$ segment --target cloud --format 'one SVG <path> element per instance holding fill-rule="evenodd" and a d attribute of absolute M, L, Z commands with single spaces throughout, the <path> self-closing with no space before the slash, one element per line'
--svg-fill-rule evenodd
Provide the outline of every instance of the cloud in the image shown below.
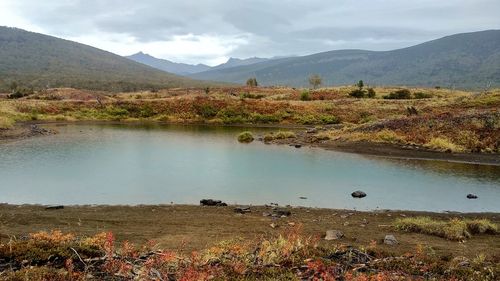
<path fill-rule="evenodd" d="M 152 0 L 146 1 L 124 0 L 55 0 L 49 1 L 27 0 L 1 0 L 0 5 L 0 25 L 13 26 L 78 41 L 120 54 L 125 55 L 142 50 L 156 56 L 181 62 L 214 64 L 224 61 L 230 56 L 238 57 L 299 55 L 342 48 L 385 50 L 403 47 L 455 33 L 500 28 L 500 21 L 497 13 L 500 9 L 500 2 L 496 0 L 450 0 L 446 1 L 424 0 L 415 1 L 385 0 L 293 0 L 272 1 L 258 0 L 185 0 L 181 1 Z"/>

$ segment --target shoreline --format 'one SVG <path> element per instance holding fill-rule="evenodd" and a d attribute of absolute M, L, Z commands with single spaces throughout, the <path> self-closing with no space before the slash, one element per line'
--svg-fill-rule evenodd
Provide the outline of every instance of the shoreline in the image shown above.
<path fill-rule="evenodd" d="M 386 234 L 394 234 L 400 243 L 394 246 L 379 244 L 382 249 L 398 255 L 413 251 L 419 244 L 431 247 L 439 254 L 449 254 L 473 257 L 480 253 L 494 254 L 500 252 L 500 235 L 476 235 L 467 240 L 467 247 L 457 247 L 461 243 L 438 237 L 424 234 L 399 231 L 393 225 L 398 218 L 415 217 L 423 216 L 438 220 L 449 220 L 454 218 L 487 219 L 500 225 L 500 214 L 494 213 L 469 214 L 416 212 L 412 211 L 382 211 L 372 212 L 300 207 L 282 207 L 291 212 L 290 216 L 274 217 L 265 214 L 272 211 L 272 206 L 250 206 L 250 212 L 241 214 L 234 211 L 234 206 L 159 205 L 117 206 L 96 205 L 78 206 L 64 206 L 64 208 L 47 210 L 43 205 L 18 205 L 0 204 L 0 240 L 7 241 L 13 237 L 21 237 L 39 231 L 59 230 L 81 236 L 94 235 L 101 232 L 111 231 L 116 234 L 119 241 L 129 241 L 135 243 L 144 243 L 151 240 L 164 247 L 186 251 L 199 250 L 224 241 L 239 239 L 251 240 L 277 236 L 293 226 L 300 226 L 303 235 L 319 238 L 321 244 L 341 243 L 356 246 L 367 246 L 373 241 L 380 241 Z M 331 242 L 320 239 L 328 229 L 337 229 L 346 234 L 344 238 Z"/>
<path fill-rule="evenodd" d="M 30 126 L 35 125 L 35 126 L 48 124 L 53 125 L 78 125 L 83 124 L 87 125 L 98 124 L 148 125 L 146 124 L 157 125 L 198 126 L 244 128 L 259 128 L 280 129 L 303 130 L 297 134 L 297 138 L 287 139 L 268 142 L 268 144 L 289 145 L 299 144 L 305 146 L 316 147 L 328 150 L 392 159 L 412 160 L 441 161 L 457 163 L 481 165 L 500 166 L 500 154 L 470 153 L 451 153 L 436 151 L 415 147 L 386 143 L 364 142 L 328 141 L 324 142 L 312 142 L 307 139 L 308 135 L 303 131 L 309 127 L 307 126 L 292 124 L 261 124 L 255 125 L 251 124 L 232 124 L 228 125 L 208 123 L 179 123 L 152 121 L 109 121 L 91 120 L 89 121 L 26 121 L 16 123 L 12 129 L 6 129 L 0 130 L 0 143 L 7 141 L 11 141 L 39 136 L 54 134 L 54 132 L 50 132 L 41 133 L 30 129 Z"/>

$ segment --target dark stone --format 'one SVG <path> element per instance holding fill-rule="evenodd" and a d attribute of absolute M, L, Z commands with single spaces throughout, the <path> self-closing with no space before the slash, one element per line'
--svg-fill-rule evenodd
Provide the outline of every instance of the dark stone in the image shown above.
<path fill-rule="evenodd" d="M 303 196 L 302 196 L 298 198 L 304 200 L 308 198 Z"/>
<path fill-rule="evenodd" d="M 220 200 L 207 199 L 203 199 L 201 200 L 200 201 L 200 205 L 205 206 L 226 206 L 228 205 Z"/>
<path fill-rule="evenodd" d="M 366 197 L 366 193 L 362 191 L 358 191 L 360 190 L 353 192 L 351 195 L 352 197 L 357 198 L 361 198 Z"/>
<path fill-rule="evenodd" d="M 476 199 L 479 197 L 477 195 L 473 194 L 468 194 L 467 197 L 469 199 Z"/>
<path fill-rule="evenodd" d="M 295 144 L 294 147 L 296 148 L 300 148 L 303 146 L 300 144 Z"/>
<path fill-rule="evenodd" d="M 52 206 L 48 206 L 44 209 L 47 210 L 55 210 L 64 209 L 64 206 L 62 205 L 56 205 Z"/>
<path fill-rule="evenodd" d="M 287 217 L 291 215 L 291 211 L 290 211 L 286 209 L 276 209 L 272 211 L 274 212 L 273 213 L 272 215 L 276 217 L 283 217 L 283 216 Z"/>
<path fill-rule="evenodd" d="M 242 214 L 251 212 L 250 207 L 246 206 L 239 206 L 235 208 L 234 207 L 234 212 Z"/>

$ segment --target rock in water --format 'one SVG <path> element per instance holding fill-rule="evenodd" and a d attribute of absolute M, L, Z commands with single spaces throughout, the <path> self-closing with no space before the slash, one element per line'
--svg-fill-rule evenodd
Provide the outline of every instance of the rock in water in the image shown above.
<path fill-rule="evenodd" d="M 396 238 L 395 239 L 394 235 L 386 235 L 384 239 L 384 244 L 390 245 L 394 245 L 398 244 L 398 242 Z"/>
<path fill-rule="evenodd" d="M 340 239 L 345 236 L 344 235 L 341 231 L 337 230 L 327 230 L 326 233 L 325 240 L 336 240 Z"/>
<path fill-rule="evenodd" d="M 467 197 L 469 199 L 476 199 L 479 197 L 477 195 L 473 194 L 468 194 Z"/>
<path fill-rule="evenodd" d="M 205 206 L 226 206 L 228 205 L 220 200 L 207 199 L 203 199 L 201 200 L 200 201 L 200 205 Z"/>
<path fill-rule="evenodd" d="M 366 193 L 362 191 L 358 191 L 360 190 L 353 192 L 351 195 L 352 197 L 357 198 L 361 198 L 366 197 Z"/>

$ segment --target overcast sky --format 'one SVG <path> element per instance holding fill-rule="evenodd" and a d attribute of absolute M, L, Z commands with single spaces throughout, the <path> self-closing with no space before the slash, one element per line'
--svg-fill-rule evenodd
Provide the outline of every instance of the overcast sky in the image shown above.
<path fill-rule="evenodd" d="M 122 55 L 128 55 L 141 51 L 162 58 L 178 62 L 216 64 L 224 62 L 230 57 L 246 58 L 256 56 L 265 57 L 308 54 L 329 50 L 350 48 L 376 50 L 386 50 L 409 46 L 451 34 L 489 29 L 500 29 L 500 0 L 276 0 L 73 0 L 0 0 L 0 25 L 21 28 L 80 42 Z"/>

